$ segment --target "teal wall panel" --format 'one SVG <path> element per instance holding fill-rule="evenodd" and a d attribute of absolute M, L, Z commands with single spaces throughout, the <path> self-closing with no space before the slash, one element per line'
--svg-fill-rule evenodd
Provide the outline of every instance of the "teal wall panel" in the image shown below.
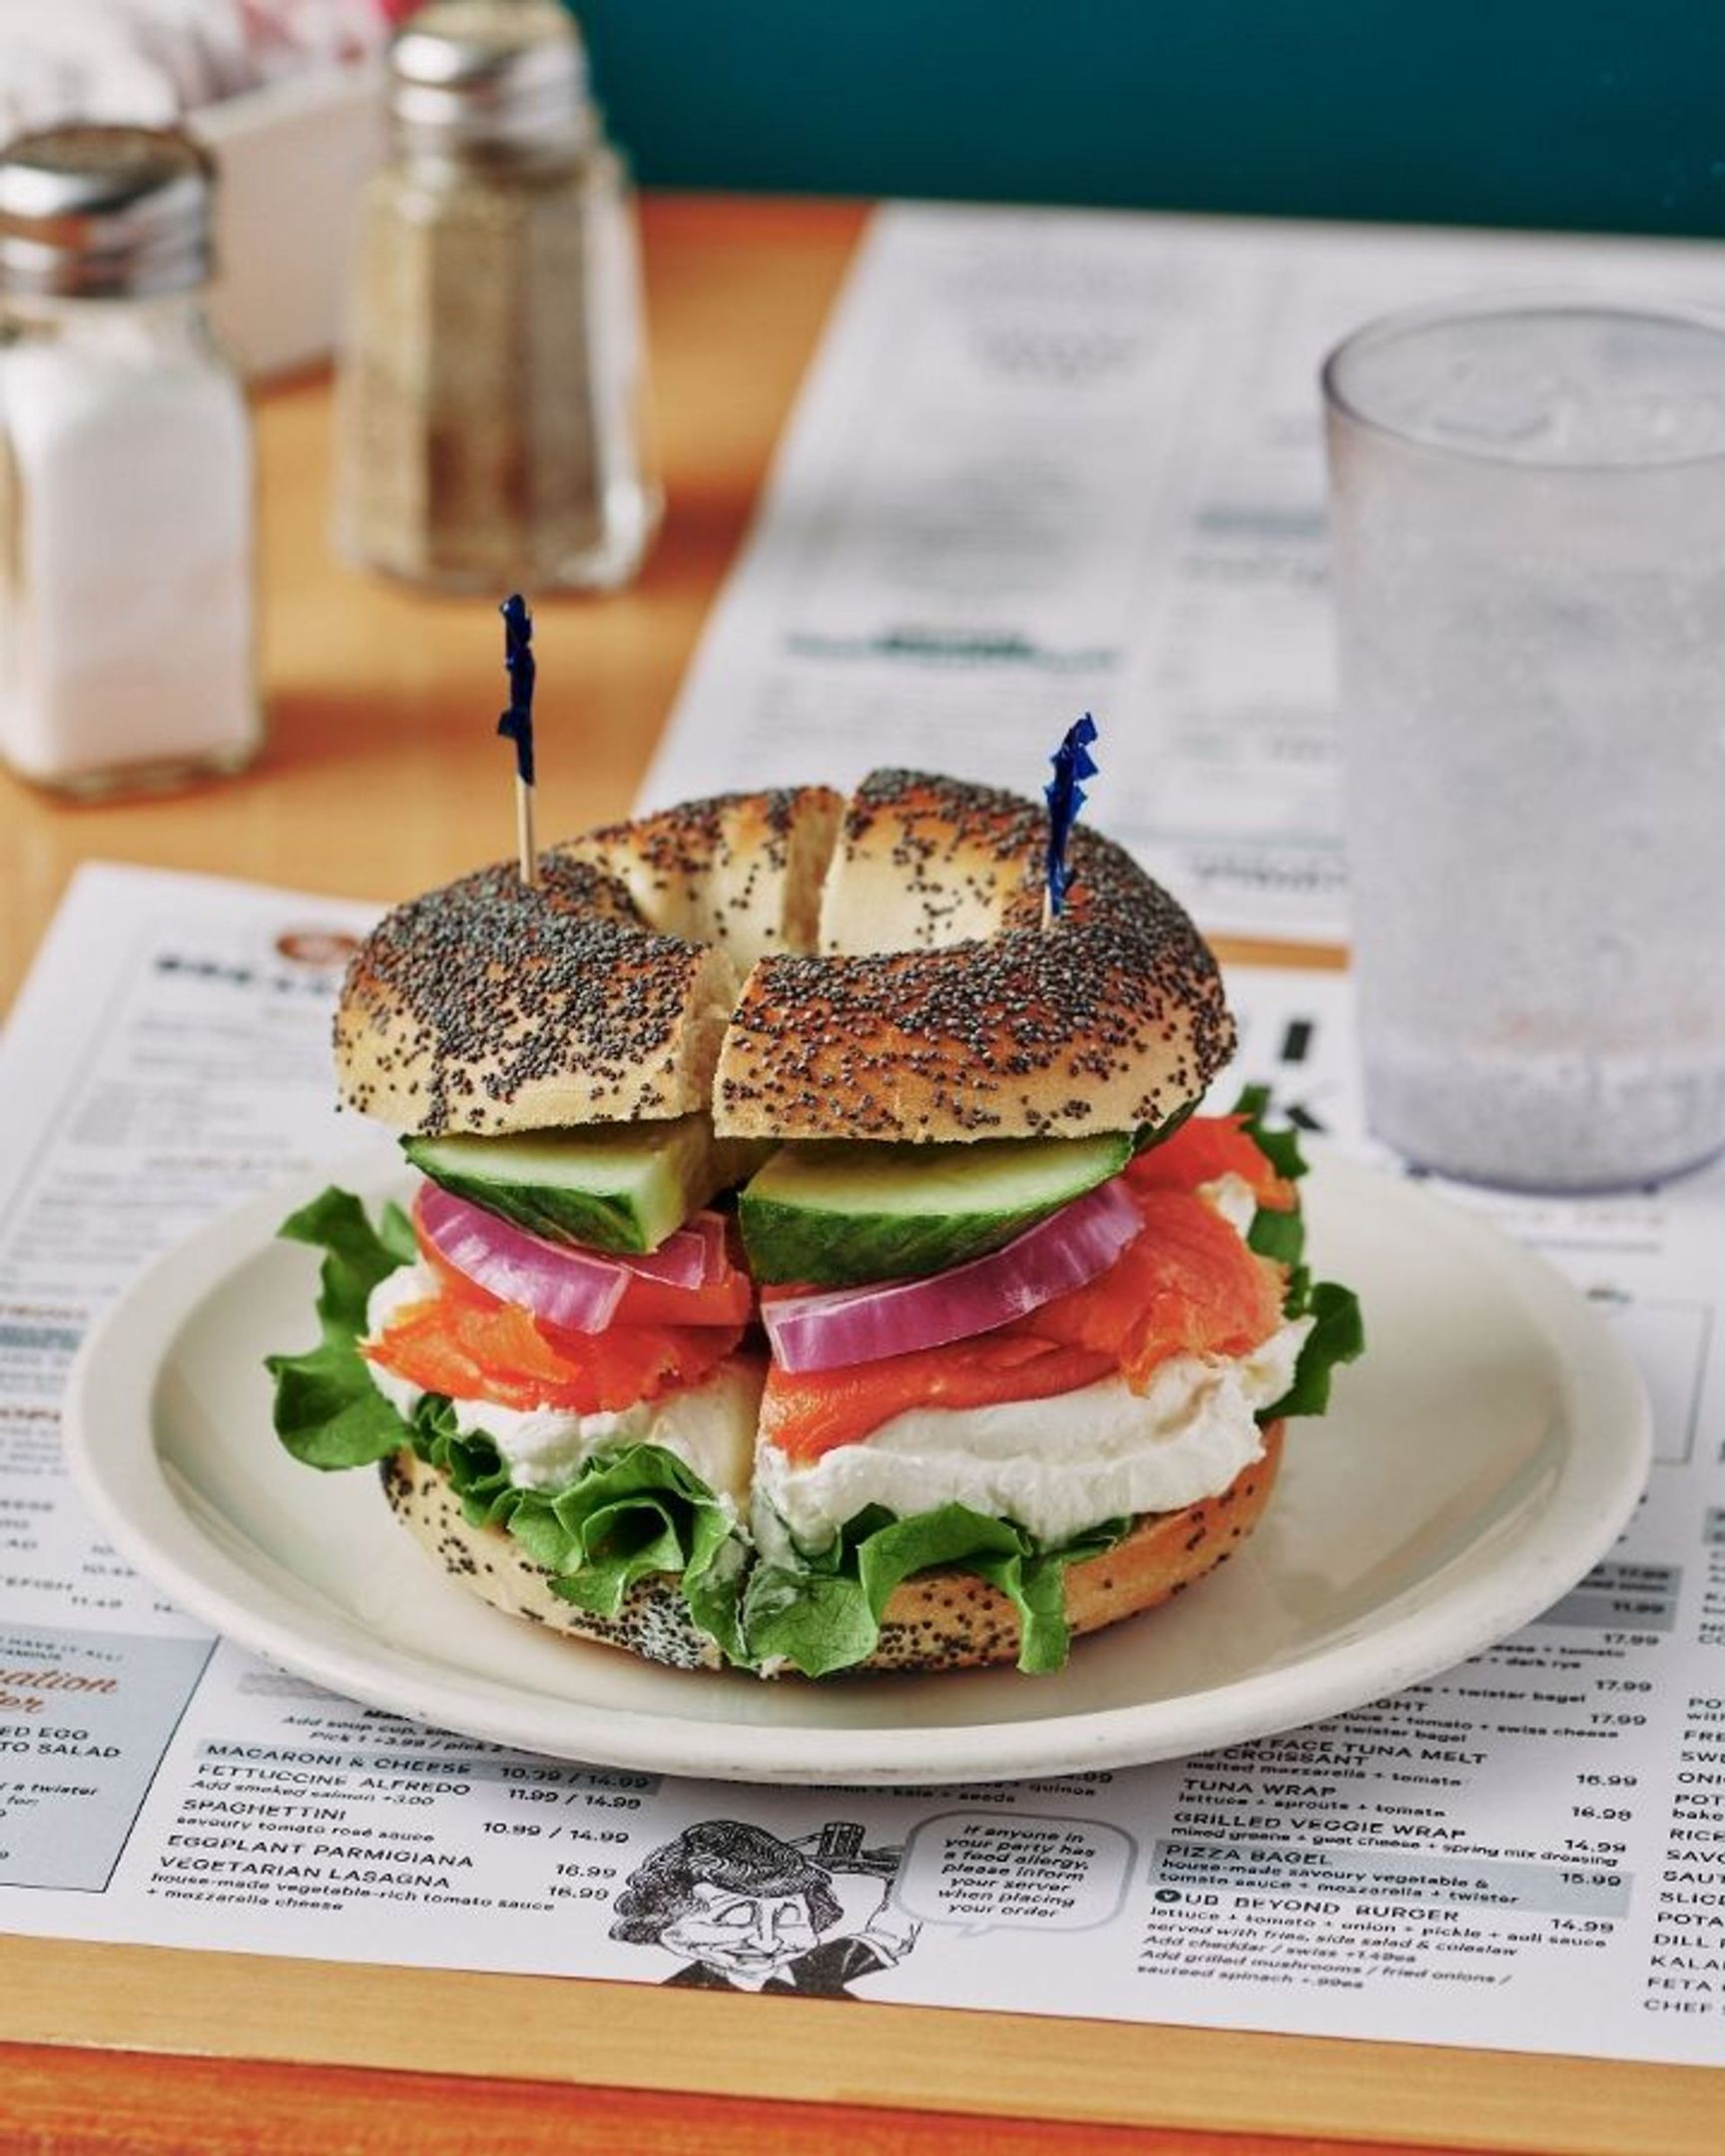
<path fill-rule="evenodd" d="M 679 186 L 944 197 L 1712 235 L 1725 234 L 1725 0 L 1454 0 L 1424 6 L 1333 0 L 576 0 L 611 123 L 647 182 Z"/>

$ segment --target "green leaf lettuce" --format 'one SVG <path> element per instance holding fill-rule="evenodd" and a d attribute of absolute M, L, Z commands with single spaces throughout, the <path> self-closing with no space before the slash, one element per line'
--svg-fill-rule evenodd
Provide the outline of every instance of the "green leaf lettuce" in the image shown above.
<path fill-rule="evenodd" d="M 790 1562 L 760 1562 L 750 1574 L 742 1598 L 742 1625 L 751 1661 L 782 1658 L 810 1677 L 826 1675 L 865 1660 L 878 1642 L 881 1615 L 893 1590 L 905 1578 L 933 1567 L 948 1566 L 985 1578 L 1009 1598 L 1021 1622 L 1019 1670 L 1044 1673 L 1063 1666 L 1070 1643 L 1064 1608 L 1065 1567 L 1114 1547 L 1132 1523 L 1122 1519 L 1106 1521 L 1065 1542 L 1048 1546 L 1016 1524 L 949 1503 L 902 1519 L 873 1506 L 847 1523 L 826 1547 L 813 1553 L 796 1552 Z"/>
<path fill-rule="evenodd" d="M 400 1447 L 406 1434 L 400 1417 L 374 1384 L 357 1346 L 365 1331 L 367 1301 L 379 1281 L 417 1256 L 410 1224 L 398 1207 L 386 1205 L 374 1230 L 358 1198 L 332 1187 L 282 1224 L 281 1235 L 324 1251 L 316 1308 L 320 1329 L 319 1346 L 299 1355 L 270 1355 L 265 1362 L 275 1380 L 275 1425 L 282 1442 L 294 1458 L 309 1466 L 330 1471 L 378 1461 Z"/>
<path fill-rule="evenodd" d="M 615 1618 L 632 1586 L 651 1573 L 676 1574 L 691 1617 L 733 1662 L 747 1659 L 737 1616 L 746 1553 L 732 1514 L 695 1471 L 664 1447 L 639 1441 L 589 1458 L 566 1485 L 548 1491 L 515 1485 L 496 1447 L 483 1435 L 459 1433 L 450 1402 L 428 1394 L 413 1414 L 412 1443 L 420 1457 L 447 1476 L 471 1525 L 500 1527 L 515 1537 L 529 1558 L 552 1574 L 551 1587 L 561 1598 L 596 1615 Z"/>
<path fill-rule="evenodd" d="M 730 1512 L 691 1468 L 663 1448 L 642 1442 L 602 1453 L 584 1462 L 569 1484 L 551 1491 L 516 1488 L 490 1439 L 457 1431 L 454 1406 L 439 1394 L 425 1394 L 407 1421 L 379 1391 L 359 1350 L 370 1294 L 381 1279 L 417 1257 L 411 1227 L 399 1208 L 385 1205 L 374 1229 L 358 1198 L 332 1188 L 284 1223 L 281 1234 L 324 1252 L 317 1297 L 320 1343 L 306 1353 L 266 1357 L 275 1382 L 275 1424 L 285 1448 L 304 1464 L 327 1470 L 376 1463 L 409 1443 L 420 1458 L 448 1476 L 471 1523 L 497 1525 L 515 1536 L 528 1556 L 551 1571 L 553 1591 L 583 1609 L 613 1617 L 635 1582 L 654 1571 L 678 1574 L 691 1617 L 733 1660 L 745 1658 L 737 1612 L 746 1552 Z"/>
<path fill-rule="evenodd" d="M 1352 1290 L 1332 1282 L 1314 1282 L 1304 1260 L 1305 1226 L 1299 1209 L 1284 1211 L 1258 1207 L 1248 1232 L 1249 1247 L 1288 1269 L 1283 1314 L 1290 1321 L 1310 1316 L 1316 1321 L 1301 1349 L 1289 1391 L 1258 1415 L 1262 1424 L 1291 1415 L 1320 1415 L 1328 1405 L 1333 1371 L 1338 1364 L 1356 1359 L 1365 1348 L 1364 1325 L 1357 1296 Z M 1232 1112 L 1245 1118 L 1243 1130 L 1281 1178 L 1297 1181 L 1308 1173 L 1295 1128 L 1269 1130 L 1263 1121 L 1269 1105 L 1269 1088 L 1247 1087 Z"/>

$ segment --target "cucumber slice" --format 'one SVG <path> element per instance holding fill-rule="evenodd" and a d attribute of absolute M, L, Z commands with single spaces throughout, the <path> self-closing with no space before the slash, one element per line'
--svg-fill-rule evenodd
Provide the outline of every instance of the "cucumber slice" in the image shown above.
<path fill-rule="evenodd" d="M 982 1140 L 973 1143 L 798 1142 L 781 1147 L 739 1195 L 739 1219 L 752 1270 L 759 1280 L 833 1287 L 935 1273 L 1001 1246 L 1034 1222 L 1120 1171 L 1132 1155 L 1134 1134 L 1122 1131 L 1077 1139 Z"/>
<path fill-rule="evenodd" d="M 576 1243 L 613 1254 L 638 1255 L 654 1251 L 697 1210 L 758 1166 L 769 1148 L 758 1141 L 716 1140 L 705 1114 L 660 1122 L 616 1123 L 488 1137 L 457 1135 L 403 1138 L 403 1151 L 415 1167 L 447 1191 L 549 1240 Z"/>

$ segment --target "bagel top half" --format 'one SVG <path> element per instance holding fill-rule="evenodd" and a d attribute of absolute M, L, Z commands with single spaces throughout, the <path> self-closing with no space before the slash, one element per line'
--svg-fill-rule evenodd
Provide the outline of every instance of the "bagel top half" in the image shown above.
<path fill-rule="evenodd" d="M 345 1104 L 405 1130 L 486 1134 L 711 1111 L 720 1136 L 925 1140 L 1082 1135 L 1162 1121 L 1197 1098 L 1233 1053 L 1234 1035 L 1214 960 L 1185 911 L 1116 844 L 1080 825 L 1067 851 L 1073 879 L 1060 916 L 1041 923 L 1046 820 L 1040 804 L 953 780 L 889 770 L 870 776 L 848 804 L 823 787 L 717 797 L 597 830 L 544 853 L 537 885 L 526 886 L 512 863 L 490 866 L 392 910 L 352 958 L 334 1030 L 338 1079 Z"/>

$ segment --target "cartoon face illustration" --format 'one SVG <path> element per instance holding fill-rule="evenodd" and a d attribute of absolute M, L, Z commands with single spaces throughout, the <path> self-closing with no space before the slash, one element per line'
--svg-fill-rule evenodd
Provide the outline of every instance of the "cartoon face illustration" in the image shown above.
<path fill-rule="evenodd" d="M 888 1906 L 897 1851 L 862 1852 L 862 1828 L 831 1822 L 813 1859 L 799 1847 L 746 1823 L 725 1820 L 702 1822 L 655 1851 L 631 1874 L 615 1903 L 614 1938 L 661 1947 L 682 1964 L 663 1981 L 683 1986 L 814 1993 L 844 1997 L 852 1981 L 894 1965 L 914 1940 L 915 1928 Z M 835 1867 L 883 1881 L 880 1906 L 854 1932 L 844 1929 L 845 1907 L 834 1887 Z"/>
<path fill-rule="evenodd" d="M 660 1934 L 659 1944 L 695 1962 L 745 1977 L 770 1974 L 816 1945 L 820 1933 L 810 1894 L 793 1892 L 751 1894 L 727 1889 L 704 1881 L 692 1886 L 696 1905 L 669 1920 Z"/>

